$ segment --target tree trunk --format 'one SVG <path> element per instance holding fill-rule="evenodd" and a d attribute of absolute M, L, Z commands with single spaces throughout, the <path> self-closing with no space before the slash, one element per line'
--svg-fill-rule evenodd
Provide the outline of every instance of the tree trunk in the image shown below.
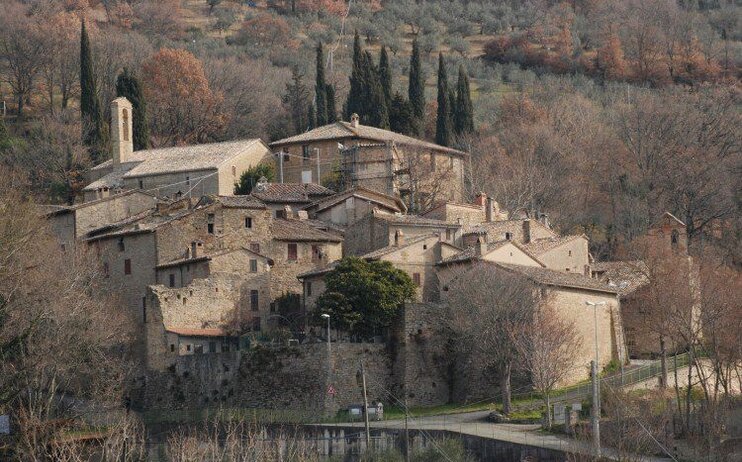
<path fill-rule="evenodd" d="M 506 415 L 510 414 L 511 410 L 511 364 L 507 362 L 504 366 L 501 377 L 501 391 L 503 403 L 503 413 Z"/>
<path fill-rule="evenodd" d="M 22 116 L 23 112 L 24 102 L 23 95 L 19 93 L 17 100 L 17 113 L 19 120 Z"/>
<path fill-rule="evenodd" d="M 686 429 L 689 429 L 690 425 L 690 412 L 691 408 L 692 388 L 692 371 L 694 366 L 695 360 L 693 356 L 692 349 L 690 349 L 688 353 L 689 357 L 688 366 L 687 382 L 686 403 L 685 415 Z"/>
<path fill-rule="evenodd" d="M 660 388 L 664 390 L 667 386 L 667 380 L 668 376 L 667 369 L 667 357 L 666 344 L 664 335 L 660 335 L 659 339 L 660 343 L 660 363 L 661 367 L 660 384 L 659 382 Z"/>
<path fill-rule="evenodd" d="M 552 416 L 551 412 L 550 393 L 546 391 L 545 396 L 546 409 L 547 423 L 547 429 L 551 430 L 552 426 Z"/>

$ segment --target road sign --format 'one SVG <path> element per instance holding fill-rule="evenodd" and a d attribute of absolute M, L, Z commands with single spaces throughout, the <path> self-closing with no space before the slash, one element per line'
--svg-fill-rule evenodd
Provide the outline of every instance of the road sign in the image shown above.
<path fill-rule="evenodd" d="M 336 394 L 337 393 L 335 388 L 334 388 L 332 384 L 328 386 L 328 388 L 327 393 L 332 396 L 334 397 Z"/>

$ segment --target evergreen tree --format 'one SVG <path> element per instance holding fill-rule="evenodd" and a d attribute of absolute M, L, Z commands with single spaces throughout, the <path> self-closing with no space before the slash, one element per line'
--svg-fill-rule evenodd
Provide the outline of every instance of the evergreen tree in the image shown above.
<path fill-rule="evenodd" d="M 399 93 L 395 93 L 390 108 L 390 113 L 389 117 L 391 130 L 398 133 L 407 134 L 413 134 L 415 127 L 413 110 L 411 104 Z"/>
<path fill-rule="evenodd" d="M 288 129 L 288 135 L 292 135 L 305 132 L 309 123 L 307 119 L 307 115 L 311 110 L 311 91 L 303 82 L 303 75 L 299 73 L 297 69 L 293 69 L 291 81 L 286 86 L 286 92 L 281 99 L 290 116 L 291 125 Z"/>
<path fill-rule="evenodd" d="M 414 120 L 419 135 L 424 125 L 425 109 L 425 96 L 424 77 L 422 71 L 420 59 L 420 53 L 417 38 L 414 38 L 412 46 L 412 51 L 409 74 L 408 99 L 413 111 Z"/>
<path fill-rule="evenodd" d="M 134 151 L 148 149 L 150 145 L 149 134 L 149 130 L 147 118 L 146 104 L 140 83 L 137 77 L 124 68 L 123 72 L 118 76 L 116 84 L 116 92 L 118 97 L 125 97 L 132 103 L 132 112 L 133 147 Z"/>
<path fill-rule="evenodd" d="M 325 93 L 326 93 L 327 115 L 327 124 L 335 123 L 337 120 L 337 114 L 335 98 L 335 92 L 334 87 L 330 84 L 326 84 Z"/>
<path fill-rule="evenodd" d="M 82 21 L 80 49 L 80 85 L 81 91 L 80 104 L 83 132 L 83 141 L 91 150 L 91 156 L 94 161 L 100 161 L 104 157 L 105 149 L 105 139 L 104 128 L 100 103 L 96 85 L 93 67 L 92 53 L 84 20 Z"/>
<path fill-rule="evenodd" d="M 354 41 L 352 67 L 350 79 L 350 88 L 344 110 L 345 120 L 350 120 L 352 114 L 357 113 L 360 117 L 364 116 L 363 112 L 364 106 L 364 90 L 367 85 L 365 81 L 366 76 L 365 61 L 365 55 L 361 47 L 359 34 L 356 30 Z"/>
<path fill-rule="evenodd" d="M 328 123 L 327 102 L 327 86 L 325 80 L 324 57 L 323 48 L 321 43 L 318 43 L 316 50 L 316 73 L 315 96 L 316 118 L 316 125 L 321 126 Z"/>
<path fill-rule="evenodd" d="M 463 65 L 460 65 L 456 93 L 456 103 L 453 115 L 454 117 L 454 125 L 455 133 L 460 136 L 464 134 L 473 133 L 474 129 L 473 116 L 473 105 L 471 99 L 469 81 Z"/>
<path fill-rule="evenodd" d="M 313 104 L 309 104 L 307 110 L 306 124 L 307 123 L 306 129 L 307 131 L 312 129 L 316 127 L 317 126 L 316 121 L 316 112 Z"/>
<path fill-rule="evenodd" d="M 436 126 L 436 143 L 443 146 L 450 146 L 452 139 L 452 132 L 450 91 L 448 85 L 445 64 L 442 53 L 439 53 L 438 83 L 438 93 L 437 100 L 438 104 Z"/>
<path fill-rule="evenodd" d="M 365 123 L 372 126 L 385 129 L 389 129 L 389 114 L 383 87 L 380 79 L 379 70 L 373 63 L 373 58 L 369 52 L 365 52 L 365 59 L 366 79 L 367 85 L 365 89 L 365 113 L 368 114 Z"/>
<path fill-rule="evenodd" d="M 379 78 L 384 94 L 387 108 L 391 107 L 393 93 L 392 92 L 392 73 L 386 48 L 382 46 L 380 54 L 379 65 Z"/>

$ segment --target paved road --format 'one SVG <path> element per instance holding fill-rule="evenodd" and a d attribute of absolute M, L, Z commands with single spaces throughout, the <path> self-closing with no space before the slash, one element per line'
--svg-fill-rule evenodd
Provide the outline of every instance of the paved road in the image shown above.
<path fill-rule="evenodd" d="M 412 418 L 409 422 L 409 428 L 419 430 L 444 430 L 498 440 L 527 445 L 563 451 L 590 454 L 591 450 L 590 445 L 561 435 L 539 432 L 540 425 L 506 424 L 494 424 L 486 421 L 486 417 L 489 411 L 475 412 Z M 404 420 L 388 420 L 386 421 L 374 421 L 370 423 L 371 428 L 404 429 Z M 344 424 L 324 424 L 321 426 L 364 427 L 363 421 Z M 641 461 L 652 462 L 666 462 L 672 460 L 668 458 L 644 457 Z M 619 460 L 616 452 L 606 448 L 603 453 L 608 459 Z"/>

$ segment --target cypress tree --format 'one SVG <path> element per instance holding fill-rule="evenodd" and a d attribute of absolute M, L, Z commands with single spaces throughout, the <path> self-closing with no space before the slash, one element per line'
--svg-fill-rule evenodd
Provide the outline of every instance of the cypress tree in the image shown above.
<path fill-rule="evenodd" d="M 384 94 L 387 108 L 391 108 L 392 98 L 392 79 L 391 68 L 386 48 L 382 46 L 380 54 L 379 65 L 379 78 Z"/>
<path fill-rule="evenodd" d="M 316 114 L 314 106 L 312 103 L 308 104 L 306 123 L 307 123 L 306 131 L 310 130 L 316 127 L 317 126 L 316 121 Z"/>
<path fill-rule="evenodd" d="M 117 97 L 125 97 L 132 103 L 133 119 L 132 125 L 133 135 L 133 147 L 134 151 L 148 149 L 150 145 L 146 106 L 146 101 L 144 98 L 141 86 L 137 77 L 126 68 L 124 68 L 122 73 L 117 77 L 116 88 Z"/>
<path fill-rule="evenodd" d="M 451 106 L 450 95 L 450 91 L 448 87 L 446 70 L 442 52 L 439 56 L 438 81 L 438 93 L 437 100 L 438 104 L 436 126 L 436 143 L 443 146 L 449 146 L 452 140 Z"/>
<path fill-rule="evenodd" d="M 461 135 L 469 133 L 473 133 L 474 129 L 473 116 L 473 105 L 471 99 L 469 81 L 463 65 L 460 65 L 457 85 L 456 98 L 456 103 L 454 113 L 454 128 L 457 135 Z"/>
<path fill-rule="evenodd" d="M 327 102 L 324 62 L 324 57 L 322 44 L 318 43 L 316 50 L 316 75 L 315 96 L 316 118 L 316 125 L 321 126 L 328 123 Z"/>
<path fill-rule="evenodd" d="M 356 31 L 354 40 L 352 69 L 350 79 L 350 88 L 344 110 L 346 120 L 350 120 L 352 114 L 355 113 L 362 117 L 364 116 L 363 112 L 364 107 L 363 103 L 364 95 L 366 71 L 365 66 L 365 56 L 361 47 L 358 31 Z"/>
<path fill-rule="evenodd" d="M 412 46 L 412 51 L 409 74 L 408 99 L 413 111 L 413 115 L 415 119 L 418 134 L 424 125 L 425 107 L 425 98 L 424 77 L 422 71 L 420 59 L 420 53 L 417 38 L 414 38 Z"/>
<path fill-rule="evenodd" d="M 325 93 L 326 93 L 327 115 L 327 123 L 335 123 L 337 120 L 337 114 L 335 98 L 335 92 L 334 87 L 330 84 L 326 84 Z"/>
<path fill-rule="evenodd" d="M 365 122 L 370 125 L 381 128 L 389 129 L 389 115 L 385 97 L 380 78 L 379 70 L 374 64 L 372 56 L 369 52 L 365 52 L 364 66 L 365 70 L 365 80 L 366 84 L 364 94 L 364 104 L 366 117 Z"/>
<path fill-rule="evenodd" d="M 391 104 L 389 113 L 390 125 L 391 130 L 398 133 L 407 134 L 412 134 L 414 129 L 415 129 L 414 116 L 411 104 L 399 93 L 395 93 Z"/>
<path fill-rule="evenodd" d="M 101 108 L 96 86 L 93 68 L 92 53 L 84 20 L 82 20 L 80 50 L 80 80 L 81 96 L 80 105 L 83 131 L 82 135 L 83 141 L 91 150 L 91 155 L 94 161 L 99 161 L 103 158 L 105 150 L 105 139 Z"/>

